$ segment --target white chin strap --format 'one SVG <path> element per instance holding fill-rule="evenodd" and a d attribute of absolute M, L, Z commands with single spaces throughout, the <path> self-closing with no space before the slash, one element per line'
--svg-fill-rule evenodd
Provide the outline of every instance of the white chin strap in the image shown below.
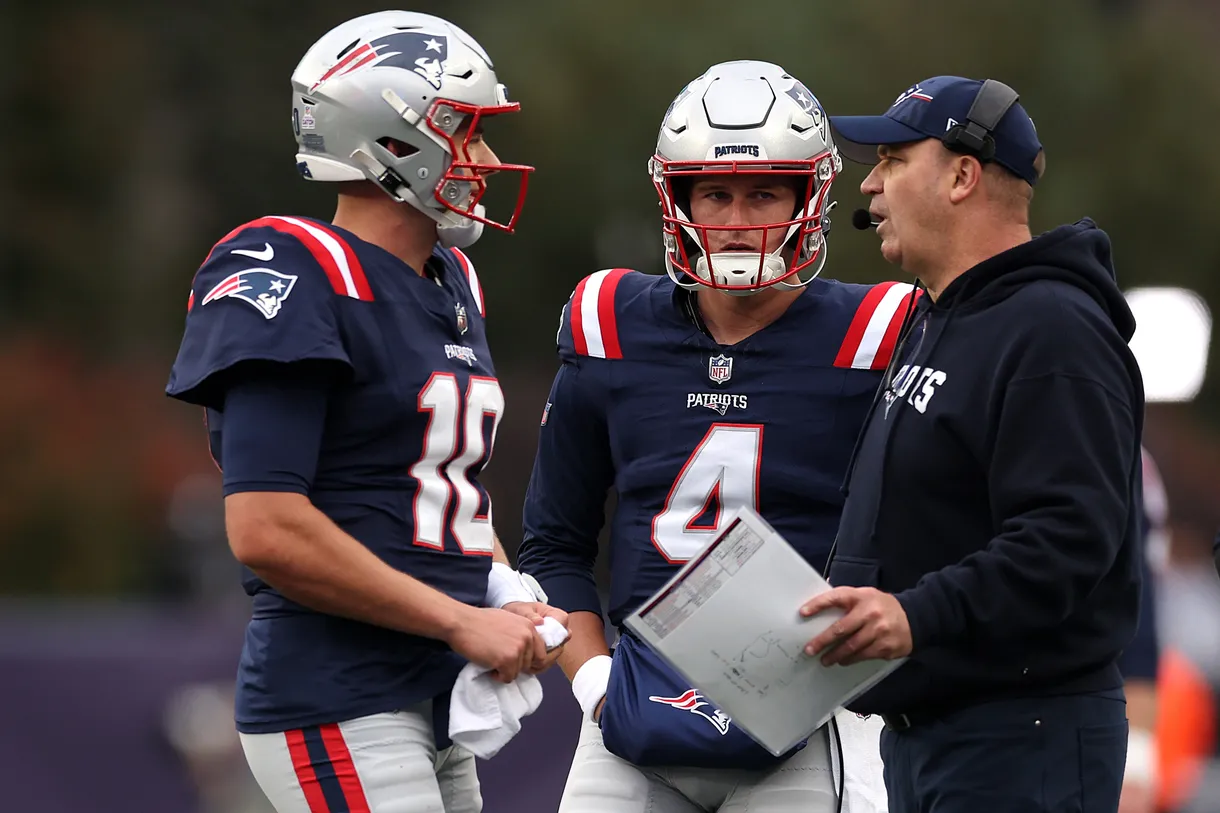
<path fill-rule="evenodd" d="M 732 251 L 714 253 L 709 256 L 703 253 L 696 259 L 695 272 L 699 278 L 720 287 L 727 293 L 744 296 L 756 293 L 768 283 L 784 276 L 787 267 L 784 259 L 776 254 L 761 255 L 757 253 Z"/>

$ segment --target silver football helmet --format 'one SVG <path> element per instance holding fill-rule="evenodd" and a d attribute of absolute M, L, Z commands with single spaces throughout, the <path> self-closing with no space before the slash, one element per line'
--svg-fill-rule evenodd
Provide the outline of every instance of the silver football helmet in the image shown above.
<path fill-rule="evenodd" d="M 826 114 L 817 99 L 804 85 L 777 65 L 758 61 L 734 61 L 714 65 L 681 92 L 665 113 L 654 154 L 648 168 L 661 202 L 667 271 L 677 284 L 690 288 L 701 285 L 739 295 L 750 295 L 771 286 L 799 288 L 818 276 L 826 259 L 830 186 L 842 168 L 842 160 L 832 138 Z M 798 182 L 797 207 L 787 221 L 746 227 L 697 224 L 690 218 L 690 188 L 702 175 L 763 174 L 793 176 Z M 708 233 L 719 230 L 762 230 L 762 252 L 726 251 L 711 253 Z M 785 239 L 775 251 L 766 252 L 767 236 L 784 229 Z"/>
<path fill-rule="evenodd" d="M 512 232 L 523 206 L 531 166 L 471 162 L 468 147 L 484 117 L 520 110 L 520 103 L 510 102 L 485 50 L 463 30 L 439 17 L 407 11 L 384 11 L 355 18 L 331 30 L 310 48 L 292 73 L 293 100 L 292 123 L 298 145 L 297 166 L 304 177 L 318 181 L 373 181 L 394 200 L 409 204 L 436 221 L 440 240 L 449 245 L 470 245 L 486 225 Z M 486 174 L 515 172 L 520 181 L 514 210 L 500 221 L 488 217 L 481 202 L 486 188 Z"/>

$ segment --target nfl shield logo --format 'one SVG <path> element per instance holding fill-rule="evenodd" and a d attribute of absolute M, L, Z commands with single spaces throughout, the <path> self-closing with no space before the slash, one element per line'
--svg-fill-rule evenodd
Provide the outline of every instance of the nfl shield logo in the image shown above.
<path fill-rule="evenodd" d="M 722 354 L 709 359 L 708 375 L 711 380 L 716 383 L 725 383 L 731 379 L 733 359 Z"/>
<path fill-rule="evenodd" d="M 459 333 L 464 335 L 468 329 L 468 324 L 467 313 L 464 305 L 459 303 L 455 305 L 456 315 L 456 322 Z"/>

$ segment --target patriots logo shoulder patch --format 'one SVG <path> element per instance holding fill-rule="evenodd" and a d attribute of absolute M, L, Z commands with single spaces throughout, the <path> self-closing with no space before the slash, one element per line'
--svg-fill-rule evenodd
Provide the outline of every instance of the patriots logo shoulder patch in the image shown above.
<path fill-rule="evenodd" d="M 276 317 L 299 277 L 292 275 L 284 274 L 268 269 L 247 269 L 230 275 L 215 286 L 202 298 L 201 305 L 226 298 L 235 298 L 248 303 L 255 308 L 268 320 Z"/>

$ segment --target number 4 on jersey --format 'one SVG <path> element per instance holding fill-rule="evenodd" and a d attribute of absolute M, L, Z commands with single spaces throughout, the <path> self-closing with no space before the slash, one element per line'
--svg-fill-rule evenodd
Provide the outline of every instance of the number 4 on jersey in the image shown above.
<path fill-rule="evenodd" d="M 723 520 L 745 506 L 757 511 L 763 425 L 719 424 L 712 425 L 683 467 L 671 488 L 662 511 L 653 518 L 652 542 L 669 563 L 682 563 L 693 557 L 715 538 Z"/>

